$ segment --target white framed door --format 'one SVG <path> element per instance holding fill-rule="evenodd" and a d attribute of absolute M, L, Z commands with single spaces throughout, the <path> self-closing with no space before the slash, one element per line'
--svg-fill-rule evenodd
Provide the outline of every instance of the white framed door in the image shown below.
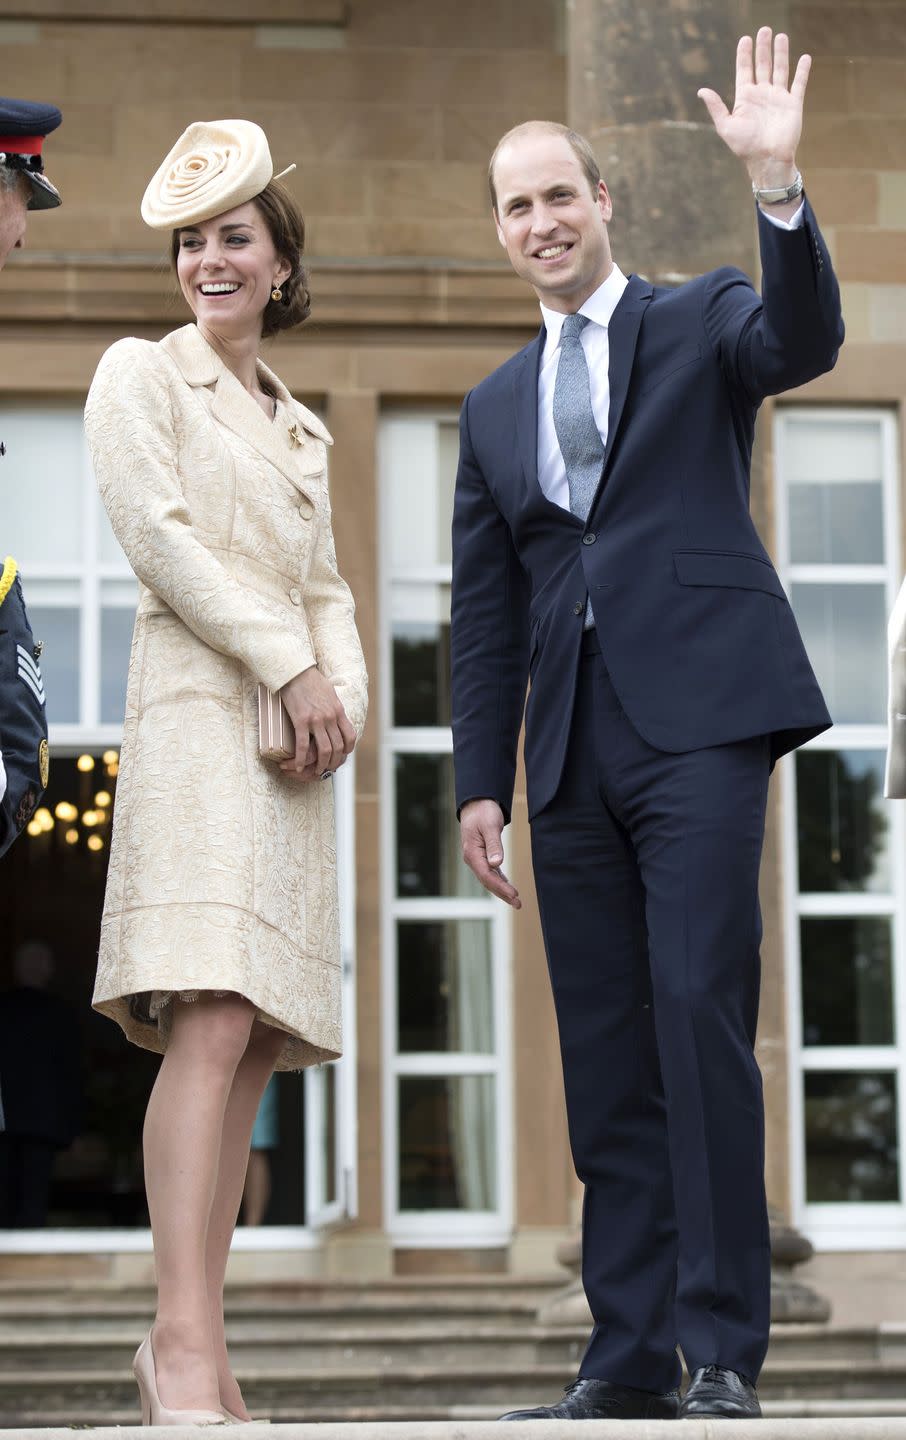
<path fill-rule="evenodd" d="M 316 1230 L 343 1223 L 357 1216 L 356 992 L 355 761 L 354 754 L 335 775 L 336 844 L 339 887 L 343 1028 L 343 1054 L 340 1060 L 308 1070 L 305 1077 L 304 1118 L 305 1142 L 305 1202 L 306 1226 Z"/>

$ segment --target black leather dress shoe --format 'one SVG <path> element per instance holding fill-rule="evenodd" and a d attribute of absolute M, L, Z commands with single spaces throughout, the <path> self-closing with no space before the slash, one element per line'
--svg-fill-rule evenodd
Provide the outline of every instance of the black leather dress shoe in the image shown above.
<path fill-rule="evenodd" d="M 505 1421 L 518 1421 L 532 1419 L 676 1419 L 679 1409 L 679 1392 L 660 1394 L 618 1385 L 604 1380 L 588 1378 L 576 1380 L 566 1387 L 563 1401 L 553 1405 L 509 1412 L 498 1418 Z"/>
<path fill-rule="evenodd" d="M 710 1365 L 696 1370 L 692 1376 L 679 1411 L 680 1418 L 708 1417 L 739 1418 L 756 1418 L 761 1416 L 761 1409 L 754 1386 L 745 1376 L 724 1367 Z"/>

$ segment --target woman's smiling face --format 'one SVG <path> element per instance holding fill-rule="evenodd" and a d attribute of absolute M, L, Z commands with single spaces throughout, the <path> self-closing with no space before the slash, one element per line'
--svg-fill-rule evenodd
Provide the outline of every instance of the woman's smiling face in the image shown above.
<path fill-rule="evenodd" d="M 261 333 L 263 313 L 275 284 L 279 285 L 290 275 L 290 265 L 276 252 L 265 218 L 252 200 L 244 204 L 196 225 L 180 229 L 177 271 L 180 287 L 200 326 L 218 336 L 234 340 Z"/>

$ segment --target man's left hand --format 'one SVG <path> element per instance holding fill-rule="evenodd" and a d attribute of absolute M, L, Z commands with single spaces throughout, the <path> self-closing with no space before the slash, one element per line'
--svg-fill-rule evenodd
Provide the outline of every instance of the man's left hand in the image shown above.
<path fill-rule="evenodd" d="M 731 151 L 745 162 L 754 186 L 761 189 L 781 188 L 792 184 L 796 176 L 796 151 L 802 130 L 804 100 L 812 57 L 802 54 L 789 89 L 789 39 L 782 32 L 773 37 L 770 27 L 761 27 L 753 43 L 750 36 L 741 37 L 737 47 L 734 107 L 731 113 L 716 91 L 704 88 L 697 92 L 707 107 L 718 134 Z M 775 206 L 771 213 L 780 213 Z"/>

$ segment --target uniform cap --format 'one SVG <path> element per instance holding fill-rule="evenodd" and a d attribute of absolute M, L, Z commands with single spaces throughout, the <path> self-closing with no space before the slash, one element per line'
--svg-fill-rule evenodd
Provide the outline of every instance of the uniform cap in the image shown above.
<path fill-rule="evenodd" d="M 141 205 L 142 218 L 153 229 L 168 230 L 199 223 L 240 205 L 260 194 L 273 177 L 273 164 L 265 132 L 254 123 L 237 119 L 192 123 L 179 138 L 147 186 Z"/>
<path fill-rule="evenodd" d="M 30 186 L 29 209 L 53 208 L 61 204 L 61 197 L 56 188 L 44 173 L 42 151 L 44 138 L 62 123 L 62 115 L 58 108 L 49 104 L 0 97 L 0 163 L 23 174 Z"/>

